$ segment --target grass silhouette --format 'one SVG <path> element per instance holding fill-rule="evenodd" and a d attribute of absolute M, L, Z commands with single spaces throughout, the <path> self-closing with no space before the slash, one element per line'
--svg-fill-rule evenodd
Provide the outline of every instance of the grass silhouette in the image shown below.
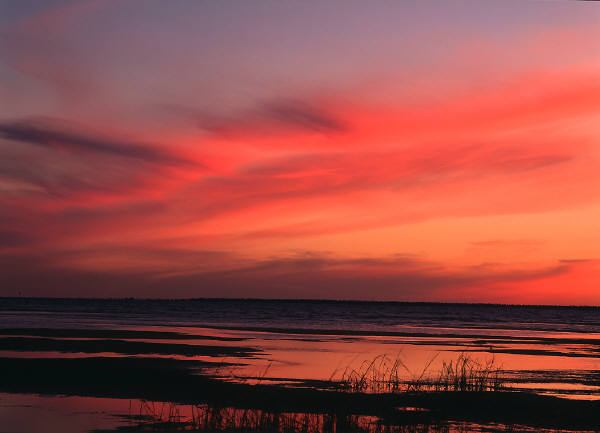
<path fill-rule="evenodd" d="M 352 392 L 371 393 L 428 392 L 477 392 L 500 391 L 506 389 L 501 373 L 501 368 L 497 364 L 494 358 L 484 361 L 478 360 L 462 352 L 456 359 L 448 362 L 444 361 L 440 370 L 436 373 L 431 372 L 431 367 L 437 356 L 430 359 L 419 373 L 412 372 L 403 361 L 400 354 L 392 358 L 386 354 L 379 355 L 369 361 L 365 361 L 357 368 L 345 367 L 339 379 L 335 378 L 337 371 L 333 373 L 330 379 L 338 384 L 340 389 Z"/>

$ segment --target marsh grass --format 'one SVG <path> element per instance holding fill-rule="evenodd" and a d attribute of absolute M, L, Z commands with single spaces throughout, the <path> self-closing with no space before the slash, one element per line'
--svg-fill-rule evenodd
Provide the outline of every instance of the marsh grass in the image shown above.
<path fill-rule="evenodd" d="M 396 392 L 401 390 L 405 385 L 405 380 L 402 379 L 402 370 L 408 371 L 407 367 L 404 363 L 399 355 L 394 358 L 384 354 L 376 357 L 371 360 L 366 360 L 357 368 L 352 368 L 348 366 L 344 369 L 339 380 L 334 379 L 338 371 L 333 372 L 330 380 L 336 381 L 342 389 L 353 392 L 374 392 L 378 393 L 387 392 Z"/>
<path fill-rule="evenodd" d="M 472 392 L 499 391 L 505 388 L 504 382 L 501 373 L 501 369 L 496 363 L 494 357 L 482 362 L 472 358 L 466 354 L 462 353 L 457 359 L 449 362 L 443 362 L 441 370 L 435 381 L 431 384 L 435 391 L 453 391 Z"/>
<path fill-rule="evenodd" d="M 499 391 L 505 388 L 500 367 L 493 358 L 482 362 L 462 352 L 456 359 L 448 362 L 444 361 L 438 373 L 431 371 L 431 367 L 438 355 L 434 356 L 426 363 L 421 371 L 415 373 L 408 368 L 399 354 L 395 357 L 391 357 L 386 354 L 379 355 L 369 361 L 365 361 L 357 368 L 346 367 L 342 372 L 340 377 L 336 380 L 337 370 L 332 374 L 330 380 L 336 382 L 340 389 L 352 392 L 387 393 L 408 392 L 448 392 L 452 391 L 475 392 Z"/>

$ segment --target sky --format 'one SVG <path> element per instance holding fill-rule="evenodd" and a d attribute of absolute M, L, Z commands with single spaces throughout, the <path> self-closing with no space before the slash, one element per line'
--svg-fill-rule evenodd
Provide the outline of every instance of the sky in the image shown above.
<path fill-rule="evenodd" d="M 335 299 L 600 305 L 600 4 L 593 2 L 527 1 L 285 1 L 26 1 L 0 2 L 0 296 L 119 297 L 211 297 Z"/>

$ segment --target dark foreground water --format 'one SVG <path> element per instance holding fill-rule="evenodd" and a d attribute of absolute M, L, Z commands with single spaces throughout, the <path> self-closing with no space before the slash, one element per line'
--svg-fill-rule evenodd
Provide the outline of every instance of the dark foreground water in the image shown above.
<path fill-rule="evenodd" d="M 0 359 L 18 359 L 150 358 L 166 358 L 197 362 L 208 366 L 219 363 L 210 373 L 226 381 L 297 386 L 316 386 L 323 381 L 340 379 L 349 371 L 358 370 L 377 357 L 402 360 L 401 374 L 407 380 L 437 375 L 443 365 L 465 356 L 499 370 L 505 388 L 574 399 L 600 399 L 600 309 L 596 308 L 439 304 L 299 301 L 211 300 L 92 300 L 28 299 L 0 299 Z M 49 431 L 84 432 L 118 427 L 125 420 L 131 424 L 131 412 L 150 410 L 141 401 L 69 397 L 63 398 L 15 392 L 0 395 L 0 433 Z M 447 424 L 426 431 L 499 431 L 499 427 Z M 191 420 L 199 415 L 192 409 L 177 408 Z M 45 416 L 50 417 L 59 430 L 43 430 L 50 424 L 42 422 Z M 230 408 L 226 414 L 230 419 L 245 418 Z M 366 418 L 353 420 L 363 426 L 377 424 Z M 313 416 L 309 422 L 327 424 L 330 420 Z M 288 421 L 273 418 L 278 425 Z M 235 427 L 249 432 L 249 426 Z M 220 419 L 225 415 L 210 413 Z"/>

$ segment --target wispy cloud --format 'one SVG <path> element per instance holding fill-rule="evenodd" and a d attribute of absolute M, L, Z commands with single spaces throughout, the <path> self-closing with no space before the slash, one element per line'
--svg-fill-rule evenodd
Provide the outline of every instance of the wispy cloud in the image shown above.
<path fill-rule="evenodd" d="M 157 188 L 172 181 L 175 171 L 202 172 L 205 167 L 197 158 L 187 157 L 163 145 L 152 145 L 129 139 L 116 138 L 105 134 L 99 134 L 87 128 L 62 120 L 45 118 L 0 122 L 0 147 L 3 157 L 0 161 L 0 191 L 13 196 L 41 196 L 45 194 L 69 200 L 93 202 L 93 197 L 126 197 L 131 193 L 140 194 L 142 189 Z M 159 182 L 156 174 L 163 174 Z"/>
<path fill-rule="evenodd" d="M 171 164 L 178 165 L 191 163 L 159 148 L 128 141 L 120 141 L 87 133 L 76 132 L 62 126 L 57 121 L 44 120 L 25 120 L 0 123 L 0 136 L 5 139 L 50 148 L 83 153 L 94 153 L 133 159 L 161 164 Z"/>
<path fill-rule="evenodd" d="M 346 132 L 349 127 L 344 121 L 331 110 L 316 102 L 311 102 L 300 99 L 285 98 L 256 103 L 255 107 L 226 114 L 210 113 L 199 110 L 175 110 L 192 118 L 201 129 L 217 134 L 235 135 L 254 134 L 279 134 L 293 132 L 314 132 L 332 134 Z"/>

